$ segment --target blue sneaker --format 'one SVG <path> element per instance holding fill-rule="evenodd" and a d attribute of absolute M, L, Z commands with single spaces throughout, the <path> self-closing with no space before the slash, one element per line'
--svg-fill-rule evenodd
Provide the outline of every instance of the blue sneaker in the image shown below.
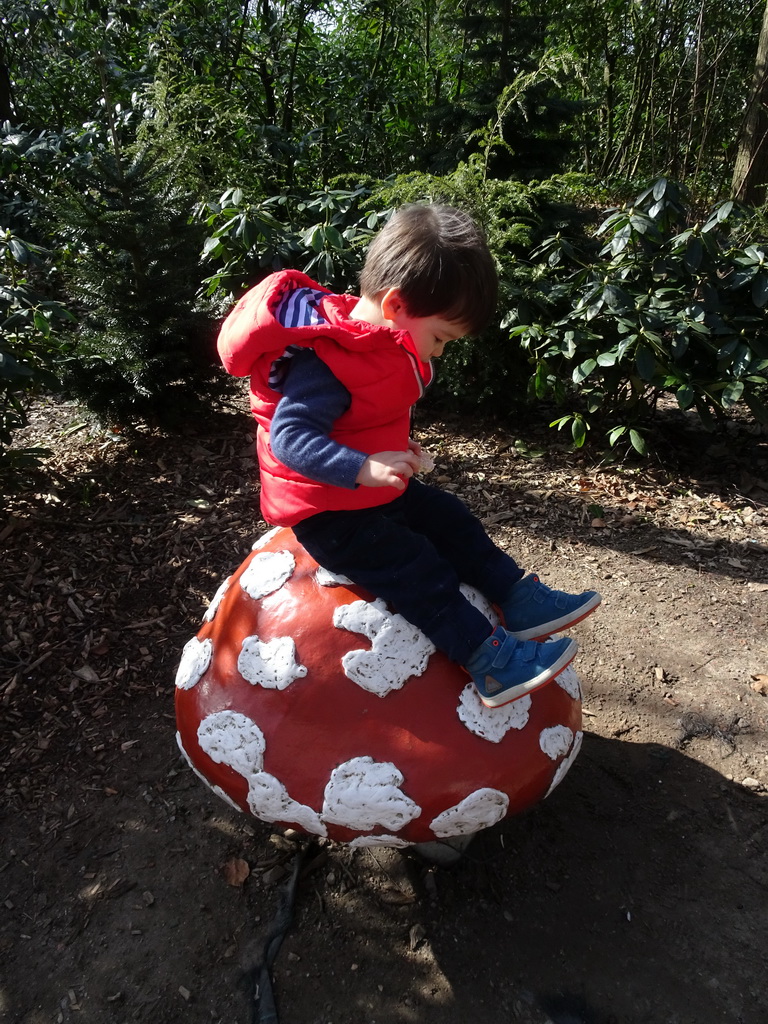
<path fill-rule="evenodd" d="M 470 659 L 464 666 L 471 676 L 483 703 L 489 707 L 496 708 L 523 697 L 549 682 L 569 665 L 579 648 L 575 640 L 565 638 L 547 643 L 517 640 L 502 627 L 497 627 L 491 635 L 472 655 Z"/>
<path fill-rule="evenodd" d="M 544 639 L 553 633 L 565 630 L 583 619 L 598 607 L 601 602 L 601 595 L 595 591 L 586 591 L 578 595 L 572 595 L 562 591 L 553 590 L 542 583 L 537 575 L 531 574 L 518 581 L 513 587 L 508 597 L 500 606 L 503 624 L 516 639 L 525 641 Z"/>

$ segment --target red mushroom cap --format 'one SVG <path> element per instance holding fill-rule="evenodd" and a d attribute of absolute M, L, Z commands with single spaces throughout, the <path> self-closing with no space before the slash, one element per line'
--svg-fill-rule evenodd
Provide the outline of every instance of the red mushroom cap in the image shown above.
<path fill-rule="evenodd" d="M 578 678 L 571 668 L 531 695 L 497 709 L 484 707 L 466 673 L 382 601 L 319 568 L 287 528 L 268 533 L 214 597 L 200 632 L 185 647 L 175 682 L 179 747 L 195 771 L 223 798 L 260 819 L 357 845 L 405 845 L 476 832 L 529 807 L 550 793 L 571 766 L 581 744 L 581 693 Z M 490 618 L 494 612 L 479 594 L 467 591 Z"/>

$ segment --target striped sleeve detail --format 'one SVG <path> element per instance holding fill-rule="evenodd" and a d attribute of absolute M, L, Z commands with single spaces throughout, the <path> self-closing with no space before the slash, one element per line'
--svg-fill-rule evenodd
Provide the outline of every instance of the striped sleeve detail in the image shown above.
<path fill-rule="evenodd" d="M 319 312 L 319 304 L 326 294 L 306 287 L 302 287 L 291 291 L 284 297 L 274 311 L 275 318 L 283 327 L 292 328 L 321 324 L 327 321 Z"/>

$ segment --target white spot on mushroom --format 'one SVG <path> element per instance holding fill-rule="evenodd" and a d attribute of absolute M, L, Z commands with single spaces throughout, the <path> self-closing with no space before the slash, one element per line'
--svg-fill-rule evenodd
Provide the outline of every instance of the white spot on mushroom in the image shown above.
<path fill-rule="evenodd" d="M 227 765 L 246 778 L 262 769 L 263 765 L 263 756 L 266 744 L 263 733 L 252 719 L 240 713 L 232 711 L 220 711 L 207 716 L 198 726 L 197 737 L 201 748 L 213 761 Z"/>
<path fill-rule="evenodd" d="M 318 585 L 325 587 L 329 587 L 341 585 L 349 585 L 353 582 L 342 574 L 335 574 L 323 567 L 318 567 L 315 577 Z"/>
<path fill-rule="evenodd" d="M 248 779 L 249 786 L 248 805 L 254 815 L 267 822 L 281 821 L 297 824 L 306 832 L 323 836 L 327 836 L 327 829 L 317 812 L 310 807 L 299 803 L 290 797 L 285 786 L 275 776 L 262 771 Z"/>
<path fill-rule="evenodd" d="M 276 552 L 260 552 L 255 555 L 241 576 L 239 581 L 242 589 L 254 600 L 258 600 L 280 589 L 293 574 L 295 567 L 295 560 L 293 554 L 285 550 Z"/>
<path fill-rule="evenodd" d="M 238 670 L 249 683 L 269 689 L 283 690 L 295 680 L 307 674 L 307 668 L 297 662 L 295 642 L 291 637 L 279 637 L 266 642 L 260 640 L 258 636 L 253 635 L 245 638 L 242 645 L 237 664 Z"/>
<path fill-rule="evenodd" d="M 266 545 L 282 528 L 278 526 L 276 526 L 259 537 L 252 545 L 252 550 L 258 550 Z"/>
<path fill-rule="evenodd" d="M 351 849 L 377 847 L 394 847 L 403 848 L 412 845 L 407 841 L 395 836 L 383 834 L 357 837 L 348 844 Z"/>
<path fill-rule="evenodd" d="M 355 649 L 342 656 L 342 667 L 347 677 L 367 691 L 382 697 L 394 690 L 400 689 L 412 676 L 422 674 L 436 648 L 420 631 L 401 616 L 389 611 L 384 601 L 378 598 L 375 602 L 357 601 L 337 607 L 334 612 L 334 626 L 367 636 L 371 643 L 371 650 Z"/>
<path fill-rule="evenodd" d="M 219 786 L 212 785 L 210 781 L 196 768 L 183 745 L 180 733 L 176 732 L 176 740 L 182 755 L 187 764 L 199 779 L 204 782 L 213 793 L 222 799 L 234 809 L 242 813 L 242 808 Z"/>
<path fill-rule="evenodd" d="M 368 830 L 378 825 L 396 831 L 421 814 L 421 808 L 399 789 L 405 778 L 392 762 L 377 762 L 367 755 L 348 760 L 334 769 L 325 790 L 322 817 L 325 821 L 356 830 Z"/>
<path fill-rule="evenodd" d="M 571 747 L 574 735 L 571 729 L 563 725 L 559 725 L 542 730 L 539 739 L 539 744 L 542 751 L 551 759 L 555 760 L 566 754 Z"/>
<path fill-rule="evenodd" d="M 229 577 L 220 585 L 210 603 L 203 617 L 203 621 L 207 622 L 212 621 L 215 616 L 221 602 L 230 585 L 231 577 Z"/>
<path fill-rule="evenodd" d="M 495 743 L 500 742 L 510 729 L 522 730 L 528 723 L 532 697 L 527 696 L 498 708 L 488 708 L 482 701 L 474 685 L 470 682 L 463 690 L 460 696 L 457 712 L 459 718 L 469 731 L 482 738 Z"/>
<path fill-rule="evenodd" d="M 176 673 L 175 682 L 177 688 L 187 690 L 195 686 L 209 667 L 213 652 L 213 644 L 210 638 L 200 641 L 197 637 L 193 637 L 183 648 L 179 666 Z"/>
<path fill-rule="evenodd" d="M 582 746 L 583 732 L 580 731 L 576 733 L 573 745 L 567 756 L 558 766 L 545 798 L 549 796 L 551 793 L 560 783 L 572 766 Z"/>
<path fill-rule="evenodd" d="M 581 699 L 581 690 L 579 678 L 571 663 L 559 675 L 555 677 L 555 681 L 561 688 L 567 692 L 572 699 L 577 700 Z"/>
<path fill-rule="evenodd" d="M 490 827 L 503 819 L 507 812 L 509 804 L 509 798 L 505 792 L 491 788 L 482 788 L 472 793 L 457 804 L 438 815 L 431 823 L 431 828 L 435 835 L 442 838 L 473 833 L 481 829 Z"/>
<path fill-rule="evenodd" d="M 308 832 L 325 836 L 328 831 L 315 810 L 293 800 L 282 783 L 272 775 L 263 771 L 263 757 L 266 745 L 263 733 L 252 719 L 238 712 L 222 711 L 207 716 L 199 725 L 197 735 L 199 744 L 212 760 L 230 767 L 244 778 L 248 784 L 248 805 L 254 815 L 266 821 L 285 821 L 295 823 Z M 221 795 L 219 787 L 211 787 Z"/>

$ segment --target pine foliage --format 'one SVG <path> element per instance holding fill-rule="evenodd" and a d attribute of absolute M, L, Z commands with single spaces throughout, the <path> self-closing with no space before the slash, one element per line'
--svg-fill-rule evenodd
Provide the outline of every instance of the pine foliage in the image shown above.
<path fill-rule="evenodd" d="M 196 307 L 195 295 L 199 284 L 199 229 L 190 224 L 187 200 L 174 186 L 174 167 L 146 148 L 125 160 L 103 152 L 53 204 L 70 255 L 65 270 L 71 306 L 79 316 L 74 356 L 63 368 L 64 389 L 105 420 L 122 423 L 140 419 L 165 423 L 190 413 L 227 388 L 224 378 L 215 371 L 214 333 L 208 317 Z"/>

